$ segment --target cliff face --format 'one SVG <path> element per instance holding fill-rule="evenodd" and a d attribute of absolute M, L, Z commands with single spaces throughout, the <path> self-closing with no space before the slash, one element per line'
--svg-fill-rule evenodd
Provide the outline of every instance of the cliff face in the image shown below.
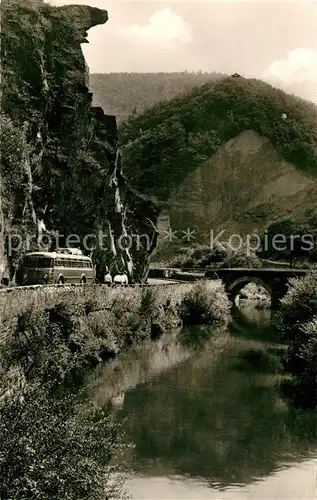
<path fill-rule="evenodd" d="M 168 220 L 165 213 L 160 216 L 160 225 L 165 219 L 172 229 L 180 233 L 190 227 L 195 233 L 195 242 L 208 244 L 211 229 L 216 235 L 217 231 L 225 230 L 222 239 L 227 239 L 232 234 L 239 234 L 243 236 L 256 230 L 261 234 L 265 228 L 276 220 L 289 219 L 300 222 L 304 222 L 306 212 L 310 209 L 317 209 L 317 186 L 316 177 L 299 171 L 290 163 L 284 160 L 276 151 L 270 141 L 249 129 L 223 144 L 213 156 L 194 171 L 174 190 L 167 203 Z"/>
<path fill-rule="evenodd" d="M 148 256 L 156 236 L 154 228 L 158 212 L 154 204 L 143 199 L 128 186 L 122 171 L 115 116 L 106 116 L 102 110 L 92 106 L 92 96 L 87 86 L 87 69 L 80 45 L 86 41 L 87 32 L 91 27 L 107 22 L 108 16 L 106 11 L 90 7 L 72 5 L 58 8 L 28 0 L 8 0 L 1 5 L 1 52 L 2 74 L 0 212 L 2 251 L 11 264 L 15 263 L 23 251 L 43 247 L 45 235 L 47 249 L 65 245 L 70 234 L 88 253 L 94 247 L 93 255 L 101 275 L 106 262 L 115 272 L 127 271 L 133 280 L 145 276 Z M 146 246 L 137 235 L 147 233 Z M 11 277 L 15 269 L 11 265 Z"/>

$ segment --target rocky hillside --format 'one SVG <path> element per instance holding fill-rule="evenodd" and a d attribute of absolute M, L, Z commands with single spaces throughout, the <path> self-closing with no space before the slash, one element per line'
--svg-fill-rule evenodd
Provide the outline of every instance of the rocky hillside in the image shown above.
<path fill-rule="evenodd" d="M 304 220 L 308 211 L 317 210 L 317 108 L 312 104 L 289 95 L 260 81 L 229 77 L 196 88 L 184 95 L 164 103 L 159 103 L 138 116 L 132 117 L 121 125 L 120 130 L 127 172 L 135 188 L 152 196 L 162 209 L 159 224 L 161 231 L 170 227 L 177 232 L 178 244 L 185 243 L 181 231 L 190 228 L 195 231 L 195 242 L 208 243 L 210 230 L 226 229 L 228 238 L 233 231 L 244 234 L 256 229 L 261 231 L 273 222 L 283 219 Z"/>
<path fill-rule="evenodd" d="M 190 227 L 198 231 L 201 243 L 206 243 L 210 230 L 226 229 L 228 237 L 236 232 L 243 234 L 249 233 L 256 229 L 262 230 L 277 219 L 290 219 L 303 221 L 309 208 L 317 208 L 317 180 L 315 176 L 301 171 L 280 156 L 267 138 L 252 130 L 246 130 L 220 146 L 215 154 L 187 176 L 173 192 L 168 201 L 168 209 L 171 227 L 181 230 Z"/>
<path fill-rule="evenodd" d="M 67 236 L 76 235 L 75 240 L 88 254 L 95 245 L 93 256 L 101 274 L 105 261 L 115 271 L 127 271 L 132 279 L 142 279 L 146 273 L 150 247 L 135 242 L 133 237 L 146 232 L 154 246 L 156 235 L 154 228 L 157 212 L 155 204 L 138 195 L 127 183 L 123 175 L 115 117 L 104 114 L 102 108 L 92 106 L 92 94 L 88 88 L 87 69 L 80 44 L 86 42 L 87 30 L 99 24 L 104 24 L 108 18 L 107 12 L 93 7 L 77 6 L 54 7 L 35 0 L 4 0 L 1 5 L 1 130 L 0 208 L 1 274 L 13 278 L 15 266 L 22 251 L 44 247 L 64 246 Z"/>

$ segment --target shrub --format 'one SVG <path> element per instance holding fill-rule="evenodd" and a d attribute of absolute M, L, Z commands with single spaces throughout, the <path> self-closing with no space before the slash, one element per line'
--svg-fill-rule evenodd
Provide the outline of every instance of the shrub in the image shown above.
<path fill-rule="evenodd" d="M 171 259 L 169 263 L 169 267 L 194 268 L 204 268 L 211 265 L 223 261 L 227 253 L 227 249 L 222 245 L 216 242 L 213 249 L 207 245 L 199 245 L 188 248 L 180 248 L 178 252 Z"/>
<path fill-rule="evenodd" d="M 88 369 L 107 359 L 114 357 L 120 352 L 139 342 L 156 338 L 170 329 L 181 326 L 182 322 L 181 314 L 184 319 L 198 324 L 215 322 L 222 316 L 227 298 L 223 291 L 223 300 L 220 292 L 209 290 L 208 285 L 201 284 L 201 294 L 197 293 L 200 288 L 196 286 L 186 299 L 180 314 L 179 305 L 190 288 L 186 284 L 169 288 L 164 287 L 109 290 L 85 290 L 82 297 L 74 293 L 60 294 L 56 291 L 44 296 L 41 292 L 30 292 L 22 308 L 22 295 L 17 294 L 19 304 L 11 301 L 11 308 L 7 312 L 6 321 L 0 321 L 0 337 L 3 337 L 2 355 L 4 368 L 8 369 L 13 365 L 21 368 L 29 382 L 39 381 L 47 387 L 54 389 L 66 383 L 80 382 Z M 196 300 L 196 313 L 192 303 Z"/>
<path fill-rule="evenodd" d="M 0 497 L 4 500 L 24 500 L 28 498 L 47 500 L 72 500 L 87 499 L 95 500 L 109 498 L 122 498 L 123 477 L 119 474 L 125 469 L 121 466 L 111 467 L 111 461 L 121 452 L 122 430 L 103 410 L 97 407 L 92 407 L 76 402 L 73 395 L 64 395 L 60 398 L 53 397 L 38 386 L 16 389 L 0 400 L 0 431 L 1 437 L 0 460 Z M 115 484 L 111 483 L 114 471 L 118 473 Z"/>
<path fill-rule="evenodd" d="M 294 279 L 290 280 L 290 286 L 287 293 L 281 302 L 281 315 L 283 328 L 283 332 L 287 340 L 294 341 L 301 340 L 303 336 L 302 326 L 306 323 L 312 320 L 317 313 L 317 280 L 314 274 L 310 273 L 300 279 Z"/>
<path fill-rule="evenodd" d="M 295 377 L 294 393 L 293 396 L 296 402 L 307 407 L 316 407 L 317 381 L 317 280 L 313 274 L 308 274 L 304 278 L 291 280 L 289 289 L 286 295 L 282 300 L 282 308 L 276 320 L 276 324 L 279 330 L 288 342 L 288 346 L 287 355 L 284 363 L 285 369 Z"/>
<path fill-rule="evenodd" d="M 225 268 L 260 268 L 262 265 L 261 260 L 253 253 L 248 252 L 247 249 L 243 249 L 235 251 L 228 248 L 225 258 L 222 262 L 220 267 Z"/>
<path fill-rule="evenodd" d="M 83 370 L 83 368 L 91 366 L 99 362 L 101 353 L 105 353 L 107 348 L 115 350 L 113 331 L 109 323 L 111 312 L 103 311 L 104 320 L 103 324 L 90 317 L 96 313 L 88 313 L 84 303 L 73 306 L 63 303 L 57 305 L 43 311 L 35 309 L 27 310 L 18 316 L 17 326 L 10 339 L 3 348 L 4 360 L 7 367 L 16 365 L 21 366 L 28 380 L 32 381 L 37 380 L 50 387 L 56 387 Z"/>
<path fill-rule="evenodd" d="M 141 301 L 139 310 L 139 314 L 142 315 L 148 316 L 152 319 L 154 319 L 158 316 L 160 312 L 159 299 L 157 289 L 151 288 L 142 289 L 141 296 Z"/>
<path fill-rule="evenodd" d="M 203 280 L 196 283 L 190 291 L 185 294 L 180 307 L 180 315 L 184 325 L 196 324 L 206 324 L 223 325 L 227 323 L 230 317 L 231 304 L 223 287 L 219 288 L 212 288 L 211 284 L 207 280 Z"/>
<path fill-rule="evenodd" d="M 303 404 L 307 407 L 313 408 L 317 408 L 317 315 L 313 320 L 304 325 L 302 328 L 303 333 L 307 341 L 301 344 L 299 348 L 298 356 L 301 361 L 302 369 L 300 375 L 297 393 L 301 398 L 301 404 Z"/>

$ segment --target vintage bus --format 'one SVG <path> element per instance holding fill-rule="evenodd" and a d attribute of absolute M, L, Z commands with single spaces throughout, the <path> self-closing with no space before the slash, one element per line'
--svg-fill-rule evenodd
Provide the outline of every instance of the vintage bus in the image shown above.
<path fill-rule="evenodd" d="M 17 272 L 16 281 L 18 285 L 52 284 L 55 283 L 59 284 L 86 283 L 93 283 L 95 280 L 95 271 L 91 259 L 86 256 L 74 253 L 70 251 L 60 251 L 56 252 L 36 252 L 28 253 L 23 256 Z"/>

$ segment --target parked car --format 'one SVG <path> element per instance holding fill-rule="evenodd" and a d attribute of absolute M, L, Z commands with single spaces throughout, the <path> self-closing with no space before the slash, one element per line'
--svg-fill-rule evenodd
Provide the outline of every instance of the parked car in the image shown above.
<path fill-rule="evenodd" d="M 119 274 L 114 276 L 113 283 L 115 285 L 120 285 L 124 286 L 128 285 L 128 276 L 125 274 Z"/>
<path fill-rule="evenodd" d="M 112 286 L 112 278 L 109 272 L 104 276 L 104 284 L 107 284 L 108 286 Z"/>

